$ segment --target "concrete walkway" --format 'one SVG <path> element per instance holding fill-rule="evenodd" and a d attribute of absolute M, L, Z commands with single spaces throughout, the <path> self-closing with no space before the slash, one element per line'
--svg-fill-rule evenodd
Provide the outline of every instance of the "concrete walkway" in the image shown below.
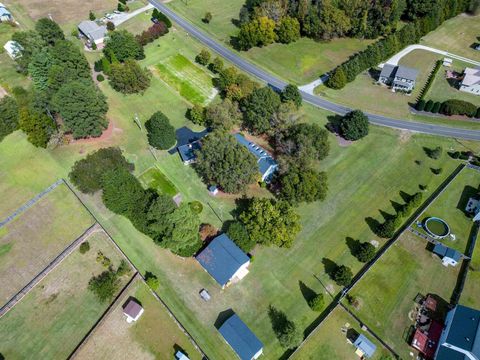
<path fill-rule="evenodd" d="M 130 19 L 140 14 L 153 8 L 153 5 L 149 3 L 149 4 L 141 8 L 129 13 L 123 13 L 116 16 L 111 20 L 114 24 L 116 27 Z"/>
<path fill-rule="evenodd" d="M 396 54 L 384 63 L 392 64 L 393 65 L 397 65 L 401 58 L 402 58 L 411 52 L 415 50 L 422 50 L 431 52 L 439 54 L 447 57 L 465 62 L 480 67 L 480 61 L 473 60 L 457 55 L 448 52 L 423 45 L 415 44 L 416 45 L 411 45 L 405 48 Z"/>

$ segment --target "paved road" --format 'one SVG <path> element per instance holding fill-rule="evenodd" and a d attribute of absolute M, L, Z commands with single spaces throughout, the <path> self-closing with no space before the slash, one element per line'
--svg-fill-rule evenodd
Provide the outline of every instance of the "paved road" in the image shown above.
<path fill-rule="evenodd" d="M 385 62 L 389 64 L 397 65 L 401 58 L 402 58 L 411 52 L 415 50 L 421 50 L 435 53 L 454 59 L 459 60 L 463 62 L 469 63 L 475 66 L 480 66 L 480 62 L 478 61 L 467 58 L 441 50 L 423 45 L 416 44 L 408 46 L 402 50 Z"/>
<path fill-rule="evenodd" d="M 149 0 L 149 2 L 169 17 L 192 36 L 231 62 L 244 71 L 258 78 L 273 87 L 281 90 L 287 83 L 270 74 L 247 61 L 229 49 L 217 42 L 186 20 L 177 14 L 168 7 L 157 0 Z M 367 114 L 371 123 L 377 125 L 423 133 L 463 139 L 480 141 L 480 131 L 442 126 L 403 120 L 389 118 L 381 115 Z M 334 113 L 342 115 L 349 111 L 349 108 L 329 101 L 314 95 L 301 91 L 304 101 L 318 107 Z"/>

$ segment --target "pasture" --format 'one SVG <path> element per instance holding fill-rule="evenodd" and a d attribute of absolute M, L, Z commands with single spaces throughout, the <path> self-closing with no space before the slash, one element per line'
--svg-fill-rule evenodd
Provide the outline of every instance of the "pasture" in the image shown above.
<path fill-rule="evenodd" d="M 112 266 L 116 268 L 123 257 L 114 247 L 107 235 L 103 231 L 92 234 L 88 239 L 91 248 L 86 254 L 81 254 L 78 249 L 68 256 L 18 303 L 5 315 L 0 320 L 0 347 L 5 358 L 10 359 L 44 358 L 44 359 L 67 358 L 74 349 L 107 308 L 109 304 L 99 302 L 93 293 L 87 288 L 91 276 L 100 274 L 106 268 L 95 259 L 99 250 L 112 261 Z M 120 280 L 120 289 L 128 282 L 128 276 L 123 276 Z"/>
<path fill-rule="evenodd" d="M 447 267 L 443 266 L 440 259 L 430 251 L 426 250 L 427 242 L 415 236 L 407 230 L 401 237 L 371 269 L 361 281 L 348 293 L 358 299 L 359 304 L 356 308 L 350 305 L 350 308 L 362 321 L 388 344 L 404 359 L 409 358 L 409 353 L 414 350 L 407 343 L 413 321 L 411 315 L 414 308 L 414 300 L 418 294 L 426 295 L 431 294 L 435 295 L 448 303 L 455 287 L 459 273 L 460 266 L 454 267 Z"/>
<path fill-rule="evenodd" d="M 24 212 L 1 228 L 0 239 L 0 282 L 4 285 L 0 286 L 0 301 L 2 305 L 26 285 L 69 245 L 93 224 L 94 220 L 84 207 L 65 185 L 60 185 Z"/>
<path fill-rule="evenodd" d="M 353 359 L 355 355 L 355 348 L 352 344 L 347 342 L 347 336 L 355 333 L 364 335 L 376 345 L 376 350 L 371 360 L 379 360 L 384 355 L 388 354 L 387 350 L 374 338 L 369 334 L 361 329 L 361 328 L 354 318 L 345 310 L 341 307 L 337 306 L 324 322 L 315 331 L 311 336 L 297 351 L 291 358 L 293 360 L 321 360 L 344 359 Z"/>
<path fill-rule="evenodd" d="M 178 326 L 161 303 L 155 298 L 146 284 L 138 277 L 122 295 L 110 313 L 95 330 L 92 336 L 82 347 L 76 355 L 76 359 L 104 359 L 108 358 L 117 359 L 123 358 L 136 359 L 172 359 L 176 351 L 180 350 L 192 360 L 200 360 L 201 356 L 189 339 Z M 122 307 L 129 298 L 133 298 L 140 303 L 144 310 L 144 313 L 137 322 L 128 324 Z"/>
<path fill-rule="evenodd" d="M 196 103 L 205 105 L 216 96 L 216 91 L 213 86 L 212 81 L 213 77 L 203 69 L 193 63 L 180 53 L 171 57 L 165 59 L 162 63 L 158 64 L 153 72 L 157 76 L 174 89 L 184 98 L 192 104 Z"/>

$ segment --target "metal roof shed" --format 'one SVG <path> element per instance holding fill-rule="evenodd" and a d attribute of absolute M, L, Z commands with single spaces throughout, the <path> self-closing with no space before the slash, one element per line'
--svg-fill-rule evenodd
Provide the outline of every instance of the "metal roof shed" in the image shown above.
<path fill-rule="evenodd" d="M 219 329 L 219 331 L 241 360 L 249 360 L 256 359 L 263 353 L 263 344 L 239 317 L 234 313 L 230 318 L 225 321 Z"/>

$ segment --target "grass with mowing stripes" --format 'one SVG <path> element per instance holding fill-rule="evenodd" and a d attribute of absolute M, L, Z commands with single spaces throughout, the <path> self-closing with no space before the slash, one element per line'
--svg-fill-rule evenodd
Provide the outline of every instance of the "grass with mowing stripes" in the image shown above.
<path fill-rule="evenodd" d="M 406 231 L 401 237 L 371 269 L 361 281 L 350 291 L 350 295 L 356 297 L 360 303 L 359 309 L 351 309 L 358 317 L 388 344 L 404 359 L 410 358 L 409 352 L 414 351 L 407 342 L 406 337 L 413 322 L 410 318 L 414 307 L 414 300 L 417 294 L 426 295 L 430 293 L 438 296 L 448 303 L 456 284 L 460 266 L 454 267 L 447 267 L 443 266 L 440 259 L 430 251 L 426 250 L 427 242 Z"/>
<path fill-rule="evenodd" d="M 145 283 L 138 278 L 130 287 L 127 293 L 122 295 L 122 299 L 109 315 L 95 331 L 91 337 L 76 355 L 77 359 L 118 359 L 122 358 L 133 359 L 150 359 L 154 357 L 158 359 L 168 359 L 173 358 L 173 354 L 179 349 L 192 360 L 201 360 L 201 355 L 171 317 L 167 311 L 153 295 Z M 139 302 L 144 309 L 144 313 L 139 320 L 131 324 L 127 323 L 122 307 L 129 298 L 133 298 Z"/>
<path fill-rule="evenodd" d="M 160 194 L 164 194 L 172 196 L 176 195 L 178 192 L 173 183 L 165 177 L 165 175 L 157 168 L 152 168 L 143 173 L 139 178 L 140 180 L 146 188 L 152 188 L 156 190 Z"/>
<path fill-rule="evenodd" d="M 112 265 L 116 268 L 123 257 L 115 248 L 104 232 L 96 232 L 87 240 L 90 244 L 90 251 L 82 255 L 77 249 L 67 257 L 19 302 L 16 306 L 0 319 L 0 346 L 2 354 L 6 359 L 52 359 L 67 358 L 81 340 L 108 307 L 109 303 L 100 303 L 94 294 L 86 288 L 91 276 L 99 274 L 106 269 L 96 261 L 97 252 L 100 251 L 112 260 Z M 120 279 L 122 288 L 129 279 L 125 276 Z"/>
<path fill-rule="evenodd" d="M 0 253 L 8 251 L 8 256 L 2 258 L 0 265 L 0 282 L 4 285 L 0 286 L 0 303 L 4 304 L 28 283 L 36 275 L 41 271 L 60 253 L 94 223 L 94 220 L 78 200 L 65 185 L 61 185 L 51 192 L 13 220 L 5 225 L 6 233 L 0 237 Z"/>

